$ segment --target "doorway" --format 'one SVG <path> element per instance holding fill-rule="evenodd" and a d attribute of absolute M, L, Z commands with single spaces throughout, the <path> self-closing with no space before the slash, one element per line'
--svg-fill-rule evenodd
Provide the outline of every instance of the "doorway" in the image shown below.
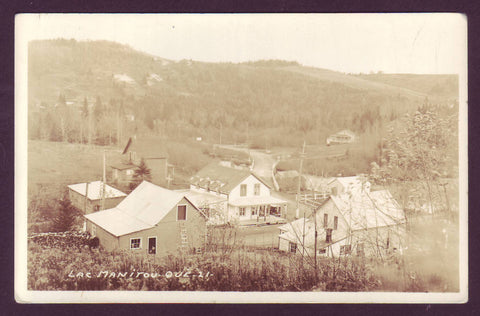
<path fill-rule="evenodd" d="M 151 254 L 156 254 L 156 247 L 157 249 L 156 241 L 156 237 L 149 237 L 148 240 L 148 253 Z"/>

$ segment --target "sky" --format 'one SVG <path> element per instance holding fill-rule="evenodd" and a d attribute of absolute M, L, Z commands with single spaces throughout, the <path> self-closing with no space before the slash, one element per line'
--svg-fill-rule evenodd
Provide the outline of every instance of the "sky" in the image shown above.
<path fill-rule="evenodd" d="M 334 70 L 349 73 L 367 73 L 380 71 L 390 73 L 459 74 L 465 69 L 467 44 L 466 18 L 459 14 L 404 14 L 21 14 L 16 16 L 16 40 L 64 38 L 82 40 L 108 40 L 130 45 L 134 49 L 172 60 L 187 59 L 210 62 L 240 62 L 270 59 L 296 61 L 303 65 Z"/>

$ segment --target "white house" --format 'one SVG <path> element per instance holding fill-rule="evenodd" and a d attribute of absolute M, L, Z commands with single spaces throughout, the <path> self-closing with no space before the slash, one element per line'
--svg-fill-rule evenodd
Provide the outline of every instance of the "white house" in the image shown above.
<path fill-rule="evenodd" d="M 237 221 L 243 222 L 247 221 L 266 222 L 282 222 L 286 214 L 287 206 L 287 201 L 271 196 L 271 188 L 259 177 L 245 169 L 231 168 L 220 165 L 216 163 L 211 163 L 201 170 L 190 179 L 190 191 L 205 194 L 216 196 L 223 199 L 223 203 L 216 203 L 221 206 L 226 222 Z"/>
<path fill-rule="evenodd" d="M 301 218 L 291 223 L 286 224 L 280 227 L 279 244 L 279 250 L 304 254 L 313 256 L 315 247 L 315 224 L 314 217 L 316 220 L 317 242 L 317 254 L 334 257 L 353 254 L 358 255 L 377 255 L 390 251 L 402 251 L 405 228 L 405 219 L 404 212 L 393 198 L 388 190 L 384 190 L 371 192 L 367 189 L 355 189 L 346 193 L 338 195 L 331 195 L 318 209 L 315 214 L 305 219 Z"/>
<path fill-rule="evenodd" d="M 352 143 L 355 141 L 356 137 L 354 133 L 352 131 L 348 130 L 343 130 L 329 136 L 326 141 L 327 145 L 335 144 L 339 144 Z"/>
<path fill-rule="evenodd" d="M 357 176 L 353 176 L 349 177 L 337 177 L 330 179 L 327 183 L 326 188 L 328 193 L 334 195 L 340 195 L 346 193 L 347 191 L 351 191 L 355 189 L 362 188 L 362 186 L 369 187 L 367 188 L 369 191 L 370 184 L 367 180 L 363 181 L 361 177 Z"/>

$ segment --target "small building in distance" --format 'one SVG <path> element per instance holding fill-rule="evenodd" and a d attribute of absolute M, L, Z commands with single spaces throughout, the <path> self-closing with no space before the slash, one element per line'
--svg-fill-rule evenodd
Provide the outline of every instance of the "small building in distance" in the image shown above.
<path fill-rule="evenodd" d="M 100 210 L 103 196 L 103 181 L 93 181 L 95 182 L 81 183 L 69 185 L 68 184 L 69 198 L 73 206 L 81 210 L 85 214 L 89 214 Z M 117 206 L 127 195 L 123 192 L 106 184 L 105 187 L 105 209 L 111 208 Z M 88 195 L 86 191 L 88 187 Z"/>
<path fill-rule="evenodd" d="M 168 156 L 160 139 L 157 137 L 144 136 L 146 137 L 135 137 L 130 138 L 122 154 L 122 155 L 112 158 L 110 165 L 112 172 L 112 181 L 124 185 L 132 181 L 136 170 L 142 159 L 144 160 L 147 166 L 151 171 L 151 182 L 158 185 L 163 185 L 167 180 L 169 171 L 168 164 Z"/>
<path fill-rule="evenodd" d="M 326 189 L 329 194 L 336 195 L 340 195 L 358 188 L 367 187 L 368 191 L 370 188 L 370 183 L 367 181 L 362 181 L 362 178 L 358 176 L 352 176 L 350 177 L 336 177 L 329 180 L 326 185 Z"/>
<path fill-rule="evenodd" d="M 207 219 L 203 212 L 196 207 L 181 193 L 169 190 L 143 180 L 120 204 L 113 208 L 98 212 L 85 215 L 87 222 L 86 229 L 91 235 L 99 238 L 100 245 L 108 252 L 117 249 L 130 250 L 138 253 L 151 254 L 163 254 L 175 252 L 182 249 L 187 250 L 198 250 L 204 247 L 206 232 L 206 223 Z"/>
<path fill-rule="evenodd" d="M 327 145 L 343 144 L 352 143 L 356 140 L 356 136 L 352 131 L 348 130 L 343 130 L 338 132 L 327 137 L 326 142 Z"/>
<path fill-rule="evenodd" d="M 280 227 L 279 244 L 279 249 L 286 252 L 303 253 L 313 256 L 315 252 L 315 221 L 316 219 L 317 242 L 317 255 L 335 257 L 347 255 L 368 256 L 382 255 L 389 252 L 402 251 L 406 232 L 404 211 L 393 198 L 388 190 L 373 191 L 353 189 L 353 191 L 338 195 L 332 195 L 324 201 L 322 205 L 317 209 L 316 213 L 305 219 L 301 218 Z"/>
<path fill-rule="evenodd" d="M 268 223 L 285 222 L 284 218 L 287 210 L 287 201 L 271 196 L 271 188 L 267 183 L 247 169 L 241 168 L 234 168 L 223 166 L 215 162 L 213 162 L 202 169 L 190 179 L 190 191 L 206 194 L 213 195 L 223 199 L 223 202 L 216 204 L 217 209 L 220 209 L 226 222 L 252 223 L 259 223 L 263 222 Z"/>

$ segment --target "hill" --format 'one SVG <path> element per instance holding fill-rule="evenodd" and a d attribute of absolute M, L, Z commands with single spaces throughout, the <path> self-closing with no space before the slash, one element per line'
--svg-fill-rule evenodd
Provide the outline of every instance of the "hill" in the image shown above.
<path fill-rule="evenodd" d="M 340 129 L 348 128 L 360 134 L 377 133 L 383 129 L 384 123 L 394 119 L 401 113 L 418 107 L 427 99 L 438 104 L 451 104 L 456 97 L 457 78 L 453 76 L 408 75 L 356 76 L 328 70 L 302 66 L 295 62 L 275 61 L 262 61 L 238 64 L 228 63 L 208 63 L 185 60 L 176 62 L 137 51 L 127 46 L 105 41 L 60 40 L 31 41 L 29 45 L 29 81 L 30 137 L 77 142 L 85 142 L 85 123 L 79 115 L 86 103 L 91 111 L 95 110 L 93 142 L 102 144 L 120 141 L 123 135 L 134 133 L 160 134 L 175 138 L 192 138 L 200 136 L 210 142 L 247 142 L 258 147 L 285 146 L 299 146 L 305 137 L 309 144 L 323 144 L 326 136 Z M 63 105 L 62 115 L 71 117 L 66 125 L 58 115 L 58 105 Z M 102 113 L 106 122 L 99 122 Z M 45 131 L 47 125 L 54 127 Z"/>

